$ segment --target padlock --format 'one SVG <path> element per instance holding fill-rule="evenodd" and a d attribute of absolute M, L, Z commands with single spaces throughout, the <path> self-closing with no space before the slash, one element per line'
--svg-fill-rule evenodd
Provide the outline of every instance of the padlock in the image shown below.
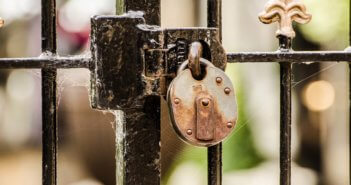
<path fill-rule="evenodd" d="M 232 133 L 237 120 L 237 108 L 234 88 L 228 76 L 220 69 L 215 67 L 212 63 L 205 59 L 199 57 L 201 54 L 201 50 L 195 49 L 197 45 L 192 45 L 189 53 L 189 59 L 179 67 L 177 75 L 170 85 L 167 94 L 167 99 L 170 113 L 171 123 L 177 134 L 186 142 L 198 146 L 212 146 L 222 141 Z M 190 56 L 197 52 L 198 56 Z M 194 65 L 196 69 L 198 70 L 194 70 Z M 191 52 L 195 50 L 196 52 Z"/>

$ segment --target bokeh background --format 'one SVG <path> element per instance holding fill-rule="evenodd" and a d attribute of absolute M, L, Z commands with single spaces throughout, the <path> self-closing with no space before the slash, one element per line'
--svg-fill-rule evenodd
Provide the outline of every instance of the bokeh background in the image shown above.
<path fill-rule="evenodd" d="M 293 89 L 292 156 L 292 185 L 349 185 L 349 178 L 349 94 L 348 67 L 346 63 L 317 63 L 293 64 Z M 279 65 L 264 63 L 256 64 L 228 64 L 226 72 L 231 78 L 234 84 L 239 108 L 239 120 L 234 132 L 223 144 L 223 185 L 278 185 L 279 181 Z M 88 70 L 79 69 L 59 70 L 58 89 L 59 150 L 58 157 L 58 185 L 115 185 L 115 142 L 114 117 L 111 113 L 92 110 L 90 106 L 88 89 L 90 75 Z M 41 183 L 41 123 L 40 70 L 0 70 L 0 185 L 37 185 Z M 274 35 L 276 25 L 264 25 L 259 22 L 257 16 L 263 9 L 265 0 L 223 0 L 223 44 L 227 52 L 252 51 L 276 51 L 278 42 Z M 295 25 L 297 36 L 292 46 L 296 50 L 343 50 L 348 47 L 348 13 L 349 2 L 345 0 L 332 1 L 328 0 L 303 0 L 313 17 L 308 25 Z M 27 57 L 40 55 L 40 0 L 0 0 L 0 15 L 5 21 L 5 26 L 0 29 L 0 57 Z M 206 185 L 207 166 L 206 149 L 190 146 L 182 142 L 170 127 L 167 107 L 163 100 L 162 111 L 162 152 L 162 185 Z M 58 52 L 61 56 L 89 54 L 90 17 L 97 14 L 115 14 L 115 0 L 57 0 L 58 8 Z M 206 0 L 162 0 L 162 27 L 181 27 L 206 26 Z"/>

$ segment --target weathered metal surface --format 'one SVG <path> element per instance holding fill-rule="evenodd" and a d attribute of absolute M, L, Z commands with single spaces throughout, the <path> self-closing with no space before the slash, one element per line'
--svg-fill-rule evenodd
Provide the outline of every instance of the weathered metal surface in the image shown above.
<path fill-rule="evenodd" d="M 213 120 L 214 114 L 213 116 L 214 108 L 214 102 L 212 96 L 206 92 L 200 92 L 197 96 L 195 100 L 196 109 L 196 119 L 195 128 L 196 134 L 195 138 L 198 140 L 206 141 L 210 141 L 214 139 L 215 131 L 215 121 Z"/>
<path fill-rule="evenodd" d="M 207 25 L 209 28 L 214 27 L 212 28 L 217 28 L 219 31 L 219 40 L 222 41 L 222 0 L 207 0 Z"/>
<path fill-rule="evenodd" d="M 284 60 L 280 60 L 280 130 L 280 185 L 291 185 L 291 91 L 292 69 L 292 63 L 284 62 Z M 271 23 L 277 21 L 279 22 L 279 29 L 276 34 L 276 35 L 279 40 L 279 52 L 284 53 L 289 53 L 291 50 L 291 46 L 292 40 L 295 36 L 295 32 L 292 28 L 292 21 L 296 21 L 300 23 L 306 23 L 311 20 L 311 15 L 307 14 L 305 6 L 297 0 L 270 0 L 266 6 L 265 12 L 261 13 L 259 17 L 262 23 Z"/>
<path fill-rule="evenodd" d="M 56 86 L 56 75 L 57 77 L 56 69 L 44 69 L 41 71 L 42 81 L 42 141 L 42 185 L 57 185 L 57 160 L 58 134 L 57 115 L 56 111 L 57 111 L 56 95 L 57 91 Z"/>
<path fill-rule="evenodd" d="M 160 17 L 161 11 L 161 0 L 125 0 L 125 2 L 124 3 L 126 8 L 126 12 L 131 11 L 140 11 L 144 12 L 145 16 L 146 23 L 149 25 L 160 25 L 161 23 L 161 15 Z"/>
<path fill-rule="evenodd" d="M 80 56 L 68 57 L 46 56 L 40 56 L 42 57 L 24 58 L 0 58 L 0 68 L 53 68 L 91 68 L 93 63 L 90 56 Z"/>
<path fill-rule="evenodd" d="M 176 71 L 180 63 L 179 60 L 184 54 L 184 50 L 188 50 L 189 44 L 195 41 L 200 41 L 204 47 L 204 56 L 211 60 L 219 68 L 224 69 L 226 62 L 226 54 L 218 39 L 218 29 L 194 28 L 170 29 L 162 29 L 157 26 L 152 26 L 146 25 L 141 12 L 130 12 L 122 16 L 97 16 L 92 19 L 92 53 L 94 64 L 94 72 L 92 75 L 92 104 L 94 108 L 101 109 L 109 109 L 138 108 L 142 107 L 146 96 L 155 95 L 165 95 L 167 86 L 176 74 Z M 184 41 L 183 49 L 176 47 L 180 40 Z M 128 43 L 124 40 L 128 37 Z M 177 51 L 182 51 L 179 55 Z"/>
<path fill-rule="evenodd" d="M 193 79 L 190 69 L 182 69 L 187 65 L 186 61 L 181 68 L 179 73 L 170 86 L 168 92 L 167 99 L 170 109 L 170 115 L 173 127 L 182 139 L 187 142 L 197 146 L 212 146 L 224 140 L 232 131 L 237 119 L 237 109 L 234 88 L 230 80 L 223 71 L 201 60 L 202 65 L 205 65 L 205 71 L 206 75 L 200 80 Z M 212 109 L 208 113 L 209 122 L 206 123 L 210 125 L 206 128 L 198 122 L 204 121 L 204 117 L 200 116 L 204 109 L 198 109 L 201 104 L 204 99 L 209 100 L 207 107 Z M 226 88 L 232 89 L 230 93 L 225 93 Z M 223 80 L 219 83 L 216 81 L 219 76 Z M 228 123 L 233 123 L 229 128 Z M 190 130 L 192 134 L 188 134 Z M 202 124 L 207 124 L 203 122 Z"/>
<path fill-rule="evenodd" d="M 349 63 L 349 90 L 348 88 L 349 94 L 349 141 L 351 141 L 351 63 Z M 351 142 L 349 142 L 349 179 L 350 181 L 348 182 L 351 182 Z M 351 18 L 349 21 L 349 47 L 351 46 Z M 351 17 L 351 2 L 350 0 L 349 7 L 349 17 Z M 349 48 L 350 50 L 351 50 L 351 48 Z"/>
<path fill-rule="evenodd" d="M 168 67 L 166 73 L 169 75 L 174 77 L 176 71 L 178 67 L 185 60 L 179 60 L 178 58 L 177 49 L 176 45 L 180 40 L 185 43 L 186 50 L 189 50 L 189 45 L 193 42 L 197 41 L 201 41 L 203 48 L 203 58 L 204 58 L 210 61 L 217 67 L 224 70 L 227 62 L 226 55 L 225 51 L 220 42 L 218 29 L 214 28 L 180 28 L 176 29 L 165 29 L 165 44 L 169 50 L 167 53 L 167 65 Z M 185 58 L 188 56 L 186 54 Z"/>
<path fill-rule="evenodd" d="M 262 22 L 267 24 L 278 21 L 279 23 L 279 28 L 276 35 L 279 40 L 279 52 L 283 53 L 272 57 L 285 56 L 285 58 L 290 59 L 287 57 L 297 58 L 302 56 L 296 54 L 290 55 L 288 54 L 291 50 L 292 39 L 295 37 L 295 33 L 292 27 L 292 22 L 295 21 L 299 23 L 306 23 L 310 21 L 311 15 L 307 13 L 304 5 L 298 0 L 270 0 L 266 6 L 265 11 L 260 14 L 259 18 Z M 291 91 L 292 69 L 292 63 L 285 62 L 280 57 L 280 129 L 280 185 L 291 185 Z M 308 54 L 306 58 L 311 57 L 318 57 L 321 55 L 312 55 Z"/>
<path fill-rule="evenodd" d="M 122 119 L 116 118 L 116 127 L 117 131 L 116 136 L 117 153 L 116 157 L 117 163 L 116 171 L 117 185 L 160 185 L 160 172 L 161 168 L 160 143 L 160 97 L 156 96 L 147 97 L 143 108 L 139 109 L 128 109 L 120 111 L 120 115 L 116 115 Z"/>
<path fill-rule="evenodd" d="M 221 185 L 222 183 L 222 143 L 219 143 L 218 145 L 212 146 L 208 148 L 208 185 Z M 210 27 L 217 28 L 218 30 L 219 40 L 221 44 L 222 40 L 222 0 L 207 0 L 207 26 Z"/>
<path fill-rule="evenodd" d="M 279 52 L 246 52 L 232 53 L 228 53 L 227 56 L 228 63 L 235 63 L 258 62 L 274 62 L 272 63 L 281 62 L 295 63 L 316 62 L 326 62 L 335 61 L 339 62 L 346 61 L 351 61 L 351 52 L 343 51 L 317 51 L 313 52 L 303 51 L 299 51 L 283 52 L 277 51 Z"/>
<path fill-rule="evenodd" d="M 94 70 L 92 74 L 91 92 L 92 102 L 92 107 L 99 109 L 108 109 L 117 110 L 123 108 L 141 108 L 143 105 L 144 91 L 147 82 L 142 80 L 143 68 L 141 53 L 142 44 L 139 39 L 139 33 L 135 26 L 139 24 L 144 24 L 144 20 L 142 14 L 135 12 L 121 16 L 96 16 L 92 18 L 92 43 L 91 45 L 93 61 L 95 61 Z"/>
<path fill-rule="evenodd" d="M 218 66 L 224 68 L 226 61 L 225 51 L 218 41 L 218 29 L 194 28 L 170 29 L 162 29 L 157 26 L 152 26 L 146 25 L 143 16 L 142 12 L 129 12 L 121 16 L 97 16 L 92 19 L 92 58 L 93 64 L 91 89 L 92 105 L 96 109 L 124 110 L 125 123 L 117 122 L 118 127 L 124 127 L 119 124 L 127 124 L 124 128 L 126 135 L 121 138 L 117 145 L 119 160 L 116 165 L 120 166 L 123 172 L 117 173 L 117 182 L 123 182 L 123 184 L 159 184 L 159 174 L 160 167 L 156 165 L 155 161 L 159 161 L 159 126 L 152 132 L 148 132 L 148 137 L 153 141 L 142 147 L 135 141 L 141 141 L 146 137 L 144 132 L 137 132 L 137 130 L 145 130 L 141 126 L 148 127 L 149 124 L 159 125 L 160 116 L 154 116 L 152 120 L 146 121 L 141 119 L 136 119 L 138 115 L 148 115 L 152 113 L 144 114 L 143 110 L 153 107 L 153 111 L 157 110 L 159 102 L 154 101 L 150 101 L 150 97 L 159 97 L 166 94 L 167 85 L 175 75 L 180 61 L 184 54 L 188 52 L 189 44 L 194 41 L 200 41 L 205 48 L 204 55 L 209 59 L 215 61 Z M 145 155 L 143 163 L 134 159 L 134 156 L 139 156 Z M 149 180 L 145 178 L 153 176 Z M 128 137 L 129 134 L 134 137 Z M 210 56 L 213 51 L 214 55 Z M 128 41 L 124 40 L 128 37 Z M 140 124 L 140 127 L 135 126 Z"/>
<path fill-rule="evenodd" d="M 292 26 L 293 21 L 297 22 L 301 24 L 306 24 L 311 20 L 312 16 L 311 14 L 307 13 L 305 5 L 299 0 L 270 0 L 266 5 L 264 10 L 259 16 L 259 20 L 265 24 L 269 24 L 274 22 L 278 22 L 278 29 L 275 36 L 283 36 L 291 39 L 295 37 L 295 33 Z"/>
<path fill-rule="evenodd" d="M 222 143 L 217 144 L 208 148 L 207 156 L 208 160 L 208 185 L 222 185 Z"/>
<path fill-rule="evenodd" d="M 58 134 L 57 113 L 56 115 L 57 108 L 57 104 L 56 95 L 57 91 L 56 86 L 56 79 L 57 73 L 56 69 L 43 69 L 41 72 L 42 102 L 42 185 L 57 185 L 57 162 Z M 42 30 L 41 34 L 42 42 L 42 52 L 48 55 L 55 55 L 57 47 L 56 42 L 56 0 L 41 0 L 42 8 Z"/>
<path fill-rule="evenodd" d="M 280 65 L 280 185 L 291 185 L 291 92 L 292 70 L 292 63 L 286 63 L 282 62 Z M 279 36 L 279 51 L 284 52 L 291 52 L 291 46 L 292 40 L 288 37 L 283 36 Z"/>
<path fill-rule="evenodd" d="M 120 67 L 126 64 L 130 66 L 120 70 L 126 70 L 130 72 L 130 67 L 137 69 L 128 74 L 128 72 L 122 74 L 117 71 L 120 80 L 121 85 L 113 87 L 117 90 L 121 87 L 129 88 L 125 91 L 135 92 L 130 98 L 136 97 L 136 104 L 127 104 L 134 99 L 127 99 L 127 103 L 122 104 L 123 111 L 116 111 L 116 128 L 119 129 L 116 133 L 116 160 L 117 164 L 116 175 L 116 182 L 120 185 L 160 185 L 160 179 L 161 163 L 160 156 L 160 147 L 161 143 L 160 138 L 160 97 L 151 95 L 162 90 L 165 81 L 163 76 L 165 67 L 163 60 L 163 54 L 162 50 L 163 44 L 160 28 L 156 26 L 148 26 L 144 24 L 136 23 L 131 31 L 133 34 L 137 33 L 133 39 L 129 39 L 127 31 L 132 26 L 123 27 L 123 22 L 118 25 L 122 27 L 123 32 L 118 34 L 119 43 L 121 46 L 117 52 L 123 52 L 117 55 L 118 58 L 113 59 Z M 128 11 L 143 11 L 146 16 L 146 24 L 160 25 L 160 0 L 144 0 L 140 1 L 130 0 L 120 0 L 116 2 L 121 6 L 122 10 L 117 9 L 118 15 Z M 125 94 L 120 97 L 118 91 L 115 93 L 118 98 L 123 99 Z M 146 61 L 152 61 L 151 65 L 146 66 Z M 127 16 L 133 17 L 133 12 L 129 12 Z M 115 69 L 115 65 L 111 62 L 110 67 Z M 141 90 L 139 91 L 133 91 L 133 88 Z M 115 41 L 109 44 L 116 45 Z M 123 46 L 126 50 L 121 49 Z M 136 19 L 140 19 L 139 15 Z M 115 32 L 119 32 L 118 28 Z M 123 57 L 123 61 L 119 60 Z"/>
<path fill-rule="evenodd" d="M 188 57 L 189 63 L 188 61 L 188 66 L 192 73 L 193 77 L 197 78 L 200 77 L 201 73 L 200 59 L 202 55 L 202 46 L 200 42 L 195 42 L 191 44 L 189 53 Z"/>
<path fill-rule="evenodd" d="M 281 63 L 280 66 L 280 185 L 291 185 L 291 86 L 292 74 L 291 63 Z"/>

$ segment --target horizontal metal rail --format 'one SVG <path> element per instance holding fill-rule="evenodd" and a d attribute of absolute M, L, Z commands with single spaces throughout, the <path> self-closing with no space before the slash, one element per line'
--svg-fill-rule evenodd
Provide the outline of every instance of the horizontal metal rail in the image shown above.
<path fill-rule="evenodd" d="M 263 62 L 261 63 L 270 62 L 291 62 L 295 63 L 316 62 L 344 62 L 351 62 L 351 52 L 339 51 L 322 51 L 310 52 L 306 51 L 288 52 L 280 52 L 249 52 L 227 53 L 227 57 L 228 63 L 250 63 Z M 65 57 L 40 57 L 18 58 L 0 58 L 0 68 L 26 68 L 30 69 L 35 68 L 92 68 L 92 59 L 88 56 L 81 56 L 77 56 Z"/>
<path fill-rule="evenodd" d="M 278 52 L 244 52 L 232 53 L 228 53 L 227 56 L 228 63 L 233 63 L 256 62 L 292 62 L 296 63 L 313 62 L 321 62 L 340 61 L 338 62 L 347 61 L 351 61 L 351 52 L 341 51 L 322 51 L 310 52 L 306 51 L 286 52 L 282 52 L 276 51 Z"/>
<path fill-rule="evenodd" d="M 90 68 L 90 65 L 92 60 L 90 57 L 82 56 L 73 56 L 71 57 L 44 57 L 22 58 L 0 58 L 0 68 L 26 68 L 30 69 L 35 68 Z"/>

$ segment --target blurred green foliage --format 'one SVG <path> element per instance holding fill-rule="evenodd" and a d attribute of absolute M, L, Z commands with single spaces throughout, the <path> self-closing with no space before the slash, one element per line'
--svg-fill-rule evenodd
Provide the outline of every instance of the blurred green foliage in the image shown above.
<path fill-rule="evenodd" d="M 323 46 L 323 49 L 336 50 L 342 50 L 346 48 L 349 44 L 348 31 L 349 33 L 349 0 L 339 0 L 335 1 L 327 0 L 306 0 L 302 1 L 306 4 L 307 11 L 312 14 L 312 18 L 311 22 L 305 25 L 298 25 L 306 39 L 310 41 Z"/>

